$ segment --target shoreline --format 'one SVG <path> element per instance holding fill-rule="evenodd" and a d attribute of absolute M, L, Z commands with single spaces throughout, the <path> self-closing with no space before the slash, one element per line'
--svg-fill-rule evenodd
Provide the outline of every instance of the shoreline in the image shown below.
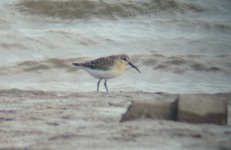
<path fill-rule="evenodd" d="M 194 124 L 165 120 L 140 119 L 126 122 L 119 122 L 123 114 L 134 99 L 139 100 L 145 99 L 149 101 L 153 99 L 159 100 L 169 94 L 157 94 L 145 92 L 112 92 L 108 94 L 104 93 L 88 92 L 84 93 L 72 92 L 53 92 L 11 89 L 12 90 L 0 90 L 0 99 L 1 103 L 0 110 L 0 148 L 3 149 L 110 149 L 163 149 L 192 150 L 196 148 L 201 149 L 219 149 L 224 148 L 228 149 L 231 147 L 230 140 L 231 139 L 230 124 L 225 126 L 210 124 Z M 230 99 L 229 102 L 229 124 L 231 119 L 230 110 Z M 230 93 L 225 95 L 231 97 Z"/>

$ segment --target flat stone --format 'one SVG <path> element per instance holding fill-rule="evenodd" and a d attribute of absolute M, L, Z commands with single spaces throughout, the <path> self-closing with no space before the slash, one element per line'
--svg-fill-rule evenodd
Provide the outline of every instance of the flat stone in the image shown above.
<path fill-rule="evenodd" d="M 175 120 L 176 118 L 176 111 L 177 105 L 176 101 L 177 97 L 175 96 L 162 96 L 158 97 L 153 97 L 153 100 L 137 100 L 133 101 L 131 105 L 129 106 L 127 110 L 123 115 L 120 121 L 122 122 L 132 120 L 140 119 L 144 118 L 153 119 Z"/>
<path fill-rule="evenodd" d="M 194 123 L 209 123 L 220 124 L 222 125 L 227 124 L 227 116 L 228 112 L 227 103 L 229 97 L 224 96 L 220 94 L 186 94 L 184 95 L 179 95 L 178 99 L 178 103 L 177 107 L 178 111 L 177 120 L 180 121 Z"/>

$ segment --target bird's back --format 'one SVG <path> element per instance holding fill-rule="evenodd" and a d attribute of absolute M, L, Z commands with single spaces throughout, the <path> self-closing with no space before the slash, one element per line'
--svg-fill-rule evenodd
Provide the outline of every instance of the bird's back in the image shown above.
<path fill-rule="evenodd" d="M 81 66 L 92 69 L 94 69 L 106 71 L 110 69 L 113 65 L 115 60 L 113 57 L 114 56 L 110 56 L 108 57 L 102 57 L 88 62 L 81 64 Z"/>

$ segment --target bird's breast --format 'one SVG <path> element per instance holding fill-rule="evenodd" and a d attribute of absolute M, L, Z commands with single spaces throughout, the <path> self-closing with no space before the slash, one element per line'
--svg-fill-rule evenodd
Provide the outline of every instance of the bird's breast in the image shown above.
<path fill-rule="evenodd" d="M 119 62 L 119 61 L 115 63 L 114 68 L 115 72 L 119 73 L 117 74 L 121 74 L 126 70 L 126 66 L 127 66 L 125 63 L 121 62 Z"/>

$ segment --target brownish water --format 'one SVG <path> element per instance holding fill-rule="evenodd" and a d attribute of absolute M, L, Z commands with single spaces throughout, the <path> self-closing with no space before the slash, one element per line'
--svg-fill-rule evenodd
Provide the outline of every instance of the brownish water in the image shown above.
<path fill-rule="evenodd" d="M 108 84 L 111 91 L 138 91 L 184 93 L 192 93 L 205 92 L 209 93 L 222 92 L 226 92 L 231 90 L 231 33 L 230 2 L 226 0 L 216 1 L 217 0 L 183 1 L 179 0 L 153 1 L 87 1 L 78 1 L 81 8 L 69 13 L 69 15 L 62 12 L 62 16 L 58 13 L 47 15 L 36 9 L 26 9 L 19 5 L 17 0 L 0 1 L 1 12 L 0 21 L 0 88 L 4 89 L 17 88 L 21 89 L 73 91 L 95 91 L 96 87 L 96 80 L 83 71 L 77 69 L 70 64 L 73 62 L 82 62 L 104 56 L 115 54 L 125 53 L 129 55 L 142 72 L 140 75 L 130 68 L 122 77 L 110 80 Z M 79 15 L 75 16 L 76 11 L 80 11 Z M 57 4 L 56 7 L 63 7 L 63 5 Z"/>

